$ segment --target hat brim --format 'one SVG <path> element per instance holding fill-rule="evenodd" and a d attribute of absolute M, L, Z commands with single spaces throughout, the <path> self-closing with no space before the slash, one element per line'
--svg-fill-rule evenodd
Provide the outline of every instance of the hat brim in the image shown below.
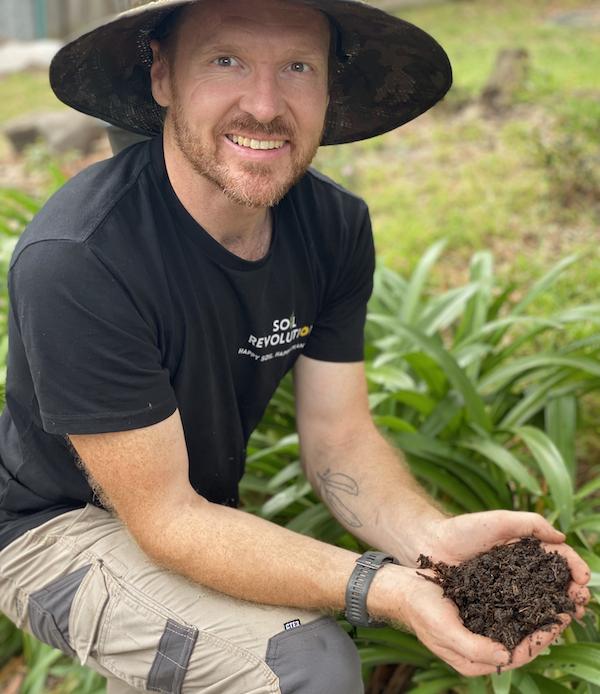
<path fill-rule="evenodd" d="M 414 25 L 357 0 L 284 0 L 290 3 L 314 8 L 327 14 L 339 31 L 335 62 L 331 67 L 330 98 L 322 145 L 340 144 L 370 138 L 401 126 L 428 110 L 446 94 L 452 83 L 451 67 L 446 53 L 432 37 Z M 50 68 L 51 86 L 59 99 L 75 109 L 135 133 L 151 136 L 161 133 L 166 111 L 154 101 L 151 93 L 150 70 L 152 59 L 150 40 L 163 19 L 178 7 L 198 0 L 158 0 L 125 13 L 62 48 L 55 57 Z"/>

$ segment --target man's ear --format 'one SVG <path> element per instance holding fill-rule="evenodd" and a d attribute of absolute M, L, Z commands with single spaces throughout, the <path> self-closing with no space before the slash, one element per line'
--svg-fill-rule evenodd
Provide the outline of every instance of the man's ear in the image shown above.
<path fill-rule="evenodd" d="M 163 62 L 160 52 L 160 45 L 157 40 L 153 40 L 149 43 L 153 53 L 153 62 L 150 73 L 151 77 L 152 93 L 155 100 L 160 106 L 167 107 L 171 105 L 171 93 L 170 72 L 167 65 Z"/>

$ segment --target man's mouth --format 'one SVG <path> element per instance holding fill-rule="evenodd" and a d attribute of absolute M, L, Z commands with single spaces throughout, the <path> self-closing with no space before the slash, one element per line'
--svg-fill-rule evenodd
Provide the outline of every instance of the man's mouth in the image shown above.
<path fill-rule="evenodd" d="M 271 150 L 281 148 L 285 145 L 285 140 L 265 140 L 251 139 L 246 137 L 230 134 L 226 134 L 227 138 L 236 144 L 240 146 L 256 150 Z"/>

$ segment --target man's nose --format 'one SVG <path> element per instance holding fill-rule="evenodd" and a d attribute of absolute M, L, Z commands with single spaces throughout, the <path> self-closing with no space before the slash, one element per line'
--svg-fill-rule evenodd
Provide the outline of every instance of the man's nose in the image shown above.
<path fill-rule="evenodd" d="M 240 101 L 240 108 L 254 117 L 258 122 L 267 123 L 273 121 L 276 117 L 284 115 L 286 108 L 283 92 L 283 86 L 280 82 L 277 74 L 265 69 L 256 71 L 246 85 L 246 90 Z"/>

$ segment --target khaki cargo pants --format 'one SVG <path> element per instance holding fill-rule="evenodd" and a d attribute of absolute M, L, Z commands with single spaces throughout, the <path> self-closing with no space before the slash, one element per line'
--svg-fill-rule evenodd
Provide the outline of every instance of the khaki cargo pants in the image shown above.
<path fill-rule="evenodd" d="M 0 553 L 0 610 L 20 628 L 85 663 L 108 678 L 108 694 L 134 694 L 137 689 L 174 694 L 363 694 L 359 656 L 350 638 L 330 617 L 308 611 L 249 603 L 223 595 L 177 575 L 162 570 L 147 559 L 121 524 L 100 508 L 91 506 L 67 513 L 23 535 Z"/>

